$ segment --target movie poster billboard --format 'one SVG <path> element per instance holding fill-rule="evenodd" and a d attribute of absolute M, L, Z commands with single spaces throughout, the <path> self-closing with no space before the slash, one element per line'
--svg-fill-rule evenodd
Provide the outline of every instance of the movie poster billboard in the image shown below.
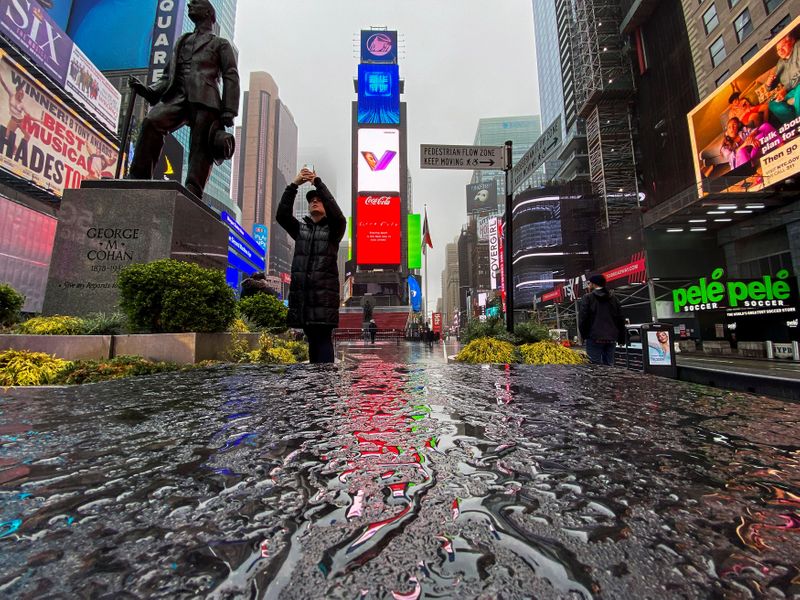
<path fill-rule="evenodd" d="M 57 24 L 36 0 L 0 0 L 0 31 L 11 39 L 34 64 L 111 131 L 116 132 L 121 101 L 120 93 Z"/>
<path fill-rule="evenodd" d="M 734 192 L 757 191 L 779 182 L 800 171 L 800 72 L 795 65 L 800 64 L 800 45 L 795 44 L 796 34 L 800 28 L 800 16 L 777 34 L 751 59 L 720 87 L 704 100 L 688 115 L 689 126 L 698 185 L 705 192 Z"/>
<path fill-rule="evenodd" d="M 101 134 L 37 81 L 4 51 L 0 49 L 0 168 L 45 190 L 60 198 L 66 188 L 79 188 L 83 179 L 99 179 L 103 177 L 113 177 L 118 150 Z"/>
<path fill-rule="evenodd" d="M 361 30 L 361 63 L 373 63 L 396 64 L 398 56 L 397 31 L 385 31 Z"/>
<path fill-rule="evenodd" d="M 467 184 L 466 190 L 467 213 L 470 214 L 485 212 L 497 212 L 497 181 L 493 179 L 477 183 Z"/>
<path fill-rule="evenodd" d="M 356 212 L 356 261 L 359 266 L 366 265 L 399 265 L 401 261 L 401 203 L 399 195 L 359 194 L 357 199 Z"/>
<path fill-rule="evenodd" d="M 382 190 L 400 192 L 400 133 L 398 129 L 367 129 L 363 128 L 358 130 L 358 191 L 378 191 Z"/>
<path fill-rule="evenodd" d="M 366 64 L 358 64 L 358 124 L 400 124 L 400 82 L 398 65 Z"/>

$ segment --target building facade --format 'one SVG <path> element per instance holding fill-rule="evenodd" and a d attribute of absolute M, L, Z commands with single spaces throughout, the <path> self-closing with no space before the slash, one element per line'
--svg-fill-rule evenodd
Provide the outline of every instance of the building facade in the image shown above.
<path fill-rule="evenodd" d="M 287 185 L 293 180 L 298 171 L 298 129 L 292 114 L 283 102 L 278 99 L 276 103 L 276 118 L 273 173 L 273 188 L 272 195 L 273 203 L 278 202 Z M 270 253 L 270 260 L 267 271 L 272 275 L 291 274 L 291 266 L 294 250 L 294 242 L 285 230 L 275 222 L 275 212 L 278 208 L 276 203 L 275 208 L 269 215 L 268 234 Z"/>
<path fill-rule="evenodd" d="M 457 241 L 452 243 L 448 243 L 445 248 L 445 267 L 442 273 L 443 317 L 443 321 L 445 326 L 449 327 L 453 325 L 454 319 L 459 313 L 459 279 L 458 256 L 458 246 Z"/>

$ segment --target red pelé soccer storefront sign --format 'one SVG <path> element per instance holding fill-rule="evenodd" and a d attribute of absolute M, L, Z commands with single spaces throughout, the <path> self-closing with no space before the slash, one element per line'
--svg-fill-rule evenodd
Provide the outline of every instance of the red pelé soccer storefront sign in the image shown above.
<path fill-rule="evenodd" d="M 401 208 L 400 195 L 380 195 L 358 195 L 356 210 L 356 261 L 358 265 L 399 265 L 401 261 Z"/>

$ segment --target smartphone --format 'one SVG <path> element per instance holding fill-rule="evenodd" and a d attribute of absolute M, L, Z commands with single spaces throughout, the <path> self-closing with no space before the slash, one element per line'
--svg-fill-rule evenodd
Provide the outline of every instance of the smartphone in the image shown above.
<path fill-rule="evenodd" d="M 306 169 L 312 172 L 316 172 L 315 171 L 314 165 L 310 163 L 307 163 L 303 165 L 303 169 Z"/>

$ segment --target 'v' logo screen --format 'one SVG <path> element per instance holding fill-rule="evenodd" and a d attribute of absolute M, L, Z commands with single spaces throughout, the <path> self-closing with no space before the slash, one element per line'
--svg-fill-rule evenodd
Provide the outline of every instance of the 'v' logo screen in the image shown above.
<path fill-rule="evenodd" d="M 399 129 L 359 129 L 358 134 L 358 191 L 400 192 L 400 184 Z"/>

